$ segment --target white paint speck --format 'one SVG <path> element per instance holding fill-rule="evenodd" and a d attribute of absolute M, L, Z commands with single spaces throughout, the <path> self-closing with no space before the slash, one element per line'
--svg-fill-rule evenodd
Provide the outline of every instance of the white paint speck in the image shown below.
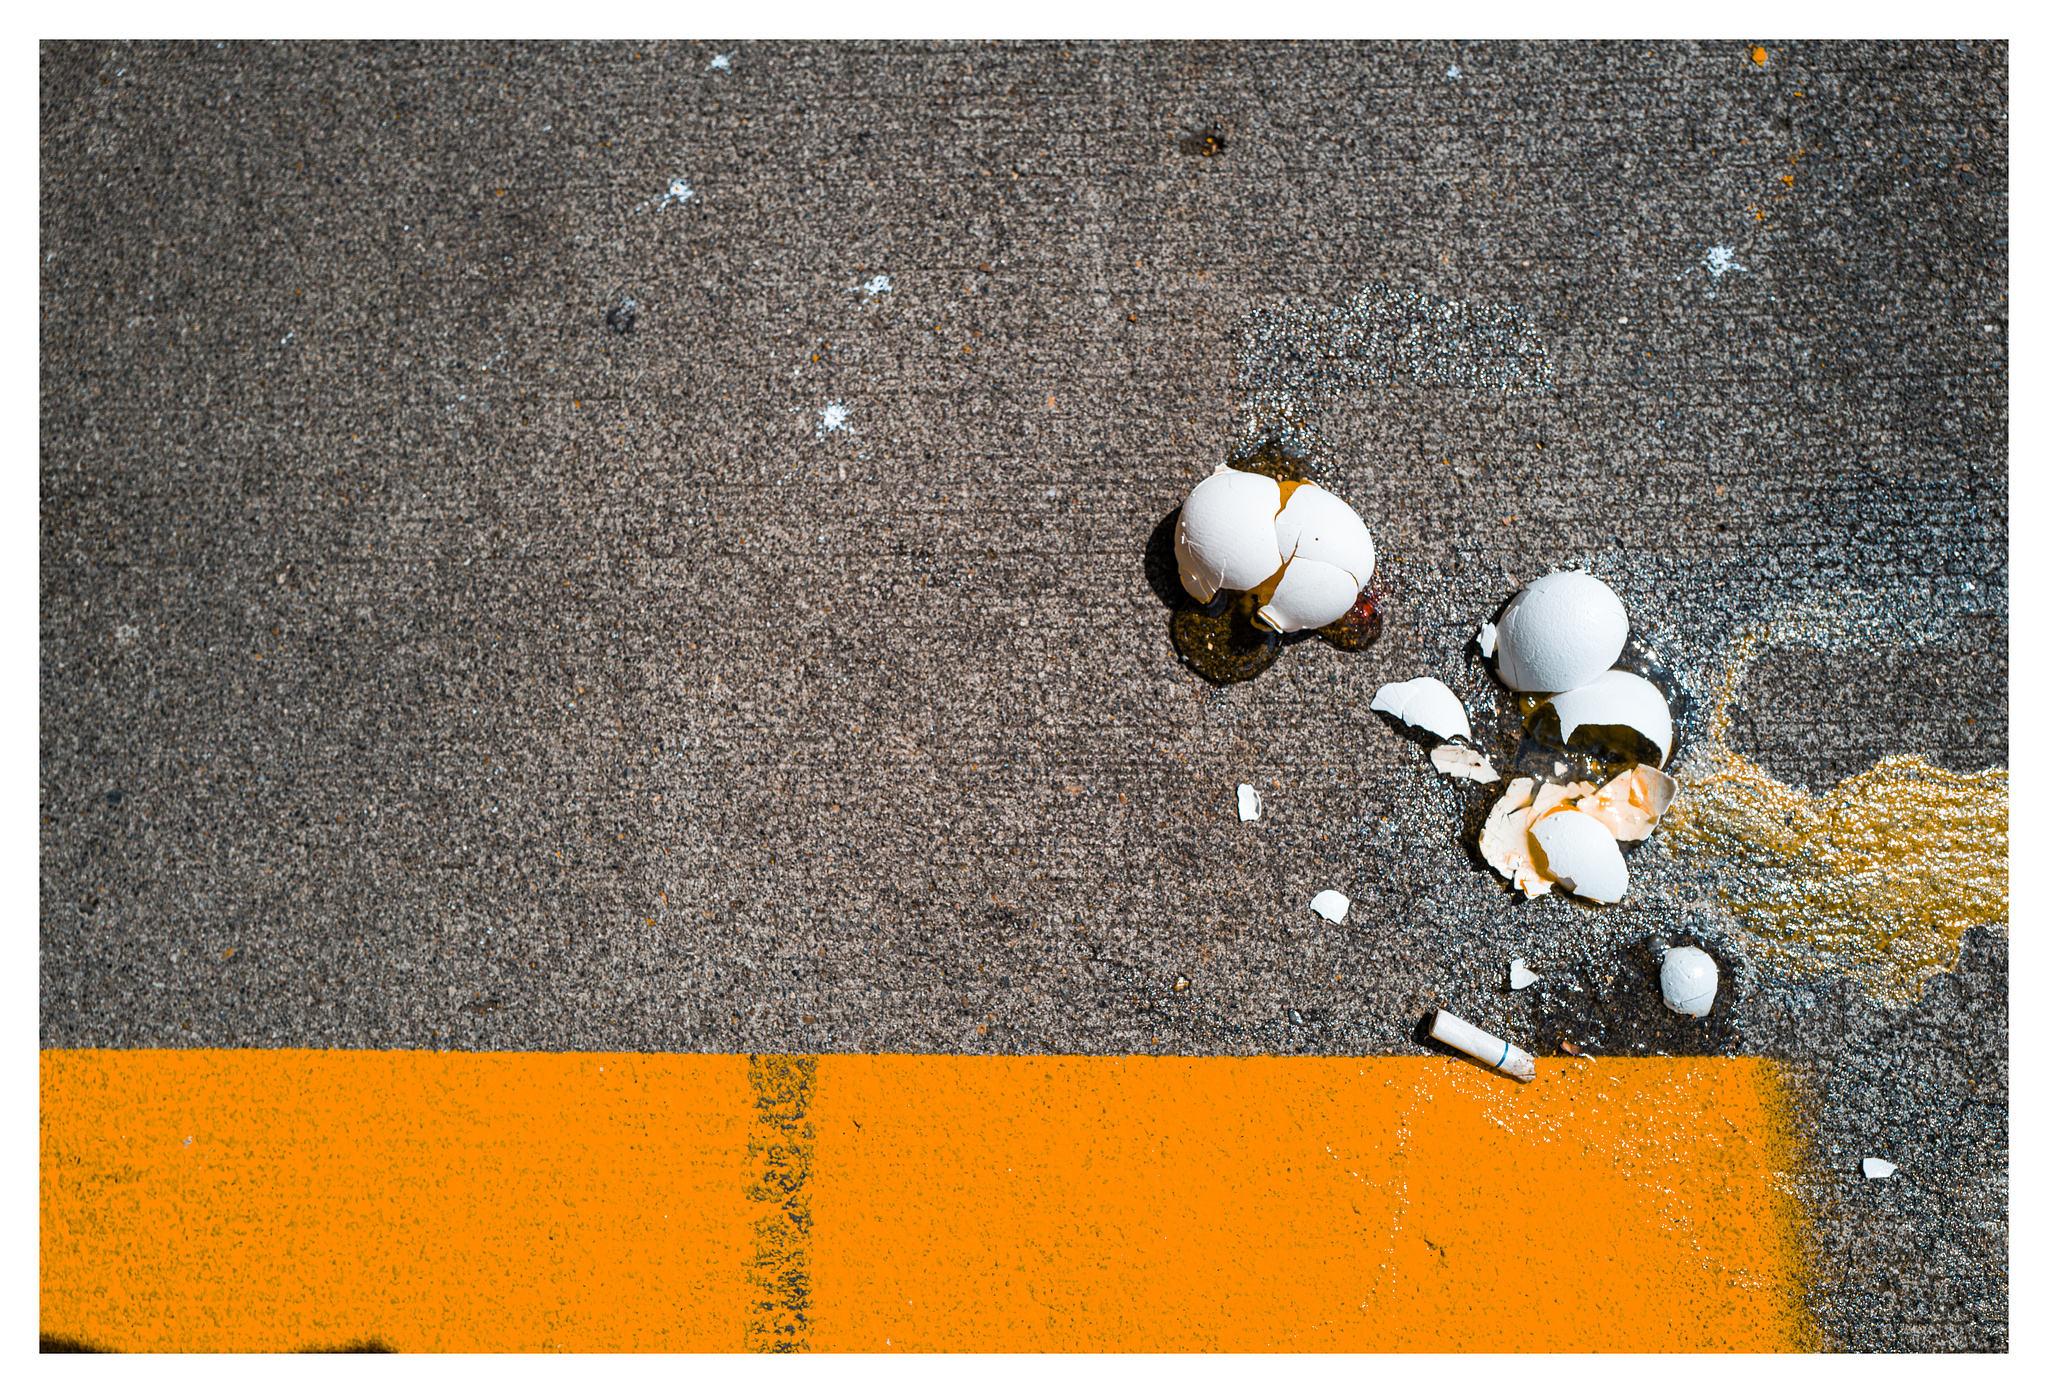
<path fill-rule="evenodd" d="M 672 203 L 684 203 L 694 200 L 696 196 L 694 190 L 684 178 L 678 176 L 672 180 L 666 192 L 654 205 L 657 211 L 664 209 Z"/>
<path fill-rule="evenodd" d="M 1706 268 L 1717 283 L 1723 273 L 1730 270 L 1747 270 L 1734 260 L 1735 253 L 1733 248 L 1725 246 L 1715 246 L 1710 249 L 1701 264 Z"/>
<path fill-rule="evenodd" d="M 849 408 L 842 403 L 834 402 L 826 405 L 822 410 L 816 432 L 819 438 L 831 432 L 840 432 L 851 433 L 851 428 L 847 424 L 850 414 Z"/>
<path fill-rule="evenodd" d="M 891 277 L 886 274 L 878 274 L 863 284 L 849 288 L 863 293 L 867 299 L 872 300 L 894 288 Z"/>
<path fill-rule="evenodd" d="M 1446 77 L 1451 80 L 1460 80 L 1462 76 L 1460 68 L 1455 62 L 1447 70 Z"/>
<path fill-rule="evenodd" d="M 706 71 L 730 71 L 733 53 L 715 55 L 707 66 Z"/>

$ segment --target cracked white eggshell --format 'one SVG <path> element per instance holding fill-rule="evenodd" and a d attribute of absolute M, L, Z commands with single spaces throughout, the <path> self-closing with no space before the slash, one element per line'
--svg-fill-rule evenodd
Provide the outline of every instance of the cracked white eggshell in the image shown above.
<path fill-rule="evenodd" d="M 1351 903 L 1347 896 L 1335 889 L 1325 889 L 1314 896 L 1310 903 L 1311 910 L 1324 919 L 1335 924 L 1343 923 Z"/>
<path fill-rule="evenodd" d="M 1333 564 L 1296 556 L 1289 561 L 1270 601 L 1258 610 L 1260 620 L 1281 633 L 1322 627 L 1342 617 L 1356 601 L 1361 587 L 1353 573 Z"/>
<path fill-rule="evenodd" d="M 1533 821 L 1529 833 L 1543 853 L 1548 875 L 1577 896 L 1603 903 L 1617 903 L 1627 894 L 1628 874 L 1617 841 L 1607 827 L 1588 815 L 1569 808 L 1559 808 Z"/>
<path fill-rule="evenodd" d="M 1540 975 L 1531 970 L 1524 959 L 1518 958 L 1511 962 L 1509 972 L 1510 989 L 1518 991 L 1524 989 L 1540 980 Z"/>
<path fill-rule="evenodd" d="M 1294 489 L 1273 521 L 1280 554 L 1291 561 L 1310 560 L 1338 567 L 1355 577 L 1353 599 L 1371 578 L 1375 564 L 1375 547 L 1369 530 L 1357 513 L 1339 497 L 1315 484 L 1302 484 Z"/>
<path fill-rule="evenodd" d="M 1370 709 L 1387 713 L 1406 725 L 1435 734 L 1440 739 L 1471 738 L 1472 733 L 1467 710 L 1451 689 L 1437 678 L 1424 676 L 1402 682 L 1386 684 L 1378 688 L 1370 704 Z"/>
<path fill-rule="evenodd" d="M 1532 820 L 1542 817 L 1563 803 L 1576 800 L 1594 792 L 1594 787 L 1589 781 L 1563 784 L 1547 783 L 1536 791 L 1532 804 Z"/>
<path fill-rule="evenodd" d="M 1200 602 L 1206 603 L 1220 590 L 1254 589 L 1282 568 L 1283 558 L 1274 530 L 1274 518 L 1280 507 L 1280 485 L 1271 478 L 1225 467 L 1198 483 L 1183 503 L 1175 537 L 1175 553 L 1183 586 Z"/>
<path fill-rule="evenodd" d="M 1547 894 L 1554 882 L 1536 869 L 1529 837 L 1534 780 L 1525 777 L 1514 779 L 1489 811 L 1480 839 L 1480 850 L 1490 865 L 1530 899 Z"/>
<path fill-rule="evenodd" d="M 1241 823 L 1260 819 L 1262 812 L 1262 800 L 1254 787 L 1248 784 L 1242 783 L 1236 787 L 1238 812 Z"/>
<path fill-rule="evenodd" d="M 1674 801 L 1677 785 L 1672 777 L 1649 765 L 1639 764 L 1610 781 L 1589 798 L 1580 798 L 1576 803 L 1578 809 L 1600 820 L 1621 841 L 1640 841 L 1648 836 Z"/>
<path fill-rule="evenodd" d="M 1670 949 L 1664 956 L 1660 971 L 1659 982 L 1666 1005 L 1675 1012 L 1701 1018 L 1710 1012 L 1718 987 L 1719 969 L 1712 957 L 1699 948 L 1687 946 Z"/>
<path fill-rule="evenodd" d="M 1485 783 L 1496 782 L 1500 776 L 1485 755 L 1469 745 L 1448 742 L 1438 745 L 1430 751 L 1430 760 L 1438 771 L 1450 777 Z"/>
<path fill-rule="evenodd" d="M 1669 756 L 1674 731 L 1669 705 L 1656 686 L 1637 674 L 1612 669 L 1575 688 L 1555 694 L 1548 703 L 1557 715 L 1562 739 L 1569 744 L 1575 731 L 1584 726 L 1624 726 L 1637 731 L 1659 748 L 1660 762 Z"/>
<path fill-rule="evenodd" d="M 1496 670 L 1503 683 L 1515 691 L 1564 692 L 1584 685 L 1614 664 L 1627 640 L 1630 625 L 1619 597 L 1604 582 L 1585 572 L 1557 572 L 1529 583 L 1512 599 L 1499 619 L 1496 632 Z"/>

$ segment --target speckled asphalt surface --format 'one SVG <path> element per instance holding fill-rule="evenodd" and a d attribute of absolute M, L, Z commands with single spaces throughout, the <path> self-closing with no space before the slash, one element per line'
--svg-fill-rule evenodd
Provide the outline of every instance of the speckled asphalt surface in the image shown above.
<path fill-rule="evenodd" d="M 1479 691 L 1470 631 L 1519 581 L 1570 564 L 1606 575 L 1682 675 L 1704 682 L 1743 621 L 1815 598 L 1896 615 L 1895 640 L 1842 652 L 1770 647 L 1750 667 L 1731 738 L 1777 778 L 1818 791 L 1897 752 L 1966 772 L 2006 761 L 2006 50 L 1999 44 L 1787 45 L 1747 45 L 545 46 L 46 45 L 42 60 L 41 1040 L 55 1046 L 1401 1053 L 1438 1003 L 1539 1043 L 1604 1029 L 1610 1048 L 1774 1054 L 1801 1089 L 1819 1316 L 1839 1348 L 2003 1349 L 2006 1339 L 2006 930 L 1987 925 L 1908 1010 L 1877 1007 L 1853 980 L 1793 981 L 1747 960 L 1704 877 L 1648 844 L 1621 908 L 1515 902 L 1457 841 L 1477 809 L 1364 707 L 1377 684 L 1428 672 Z M 1334 373 L 1315 401 L 1319 469 L 1376 530 L 1388 628 L 1364 655 L 1302 642 L 1257 682 L 1216 691 L 1176 663 L 1147 542 L 1244 428 L 1258 334 L 1379 287 L 1523 318 L 1548 375 L 1523 391 L 1410 370 L 1373 383 Z M 1729 1006 L 1695 1030 L 1648 1001 L 1641 944 L 1675 931 L 1714 945 L 1730 971 Z M 1510 998 L 1500 978 L 1514 955 L 1551 974 L 1545 990 Z M 1355 901 L 1342 928 L 1305 912 L 1324 885 Z M 1238 781 L 1263 790 L 1266 819 L 1235 821 Z M 1863 1154 L 1901 1162 L 1892 1182 L 1862 1181 Z"/>

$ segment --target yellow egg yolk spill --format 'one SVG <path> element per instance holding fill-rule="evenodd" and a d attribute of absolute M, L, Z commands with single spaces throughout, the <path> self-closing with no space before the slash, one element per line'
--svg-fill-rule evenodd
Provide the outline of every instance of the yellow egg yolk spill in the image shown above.
<path fill-rule="evenodd" d="M 1769 634 L 1766 628 L 1745 633 L 1718 685 L 1705 748 L 1690 757 L 1662 829 L 1676 855 L 1715 861 L 1721 901 L 1753 936 L 1759 952 L 1798 975 L 1851 974 L 1884 1004 L 1899 1006 L 1918 998 L 1924 978 L 1953 968 L 1964 931 L 2008 921 L 2008 771 L 1999 767 L 1965 775 L 1944 770 L 1917 755 L 1891 756 L 1819 796 L 1790 787 L 1729 746 L 1729 710 L 1747 666 Z"/>

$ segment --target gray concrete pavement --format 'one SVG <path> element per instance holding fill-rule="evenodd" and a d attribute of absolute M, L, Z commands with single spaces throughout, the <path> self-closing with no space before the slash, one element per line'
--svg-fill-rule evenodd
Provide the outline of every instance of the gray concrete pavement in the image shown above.
<path fill-rule="evenodd" d="M 1898 752 L 1966 772 L 2006 761 L 2006 51 L 2001 44 L 1747 45 L 547 46 L 47 45 L 42 60 L 41 1036 L 46 1046 L 1403 1053 L 1432 1005 L 1474 1004 L 1533 1037 L 1591 1027 L 1500 990 L 1511 955 L 1608 982 L 1653 933 L 1692 932 L 1726 955 L 1737 991 L 1714 1031 L 1641 1047 L 1775 1053 L 1804 1090 L 1823 1322 L 1844 1348 L 1998 1348 L 2005 1344 L 2005 932 L 1994 924 L 1910 1007 L 1756 963 L 1704 870 L 1651 845 L 1631 858 L 1637 893 L 1612 911 L 1512 899 L 1457 840 L 1486 800 L 1446 786 L 1365 705 L 1378 684 L 1429 672 L 1482 694 L 1470 631 L 1522 579 L 1581 563 L 1607 577 L 1692 691 L 1707 694 L 1745 624 L 1823 604 L 1860 623 L 1857 641 L 1768 645 L 1748 668 L 1729 739 L 1778 779 L 1818 792 Z M 1215 690 L 1175 662 L 1145 546 L 1192 484 L 1283 412 L 1379 539 L 1387 632 L 1363 655 L 1301 642 L 1256 682 Z M 1364 296 L 1419 296 L 1439 334 L 1377 358 L 1329 351 Z M 1885 1144 L 1914 1178 L 1880 1195 L 1850 1180 L 1857 1146 Z M 1342 928 L 1305 912 L 1326 884 L 1355 901 Z M 1265 821 L 1235 822 L 1238 781 L 1265 792 Z"/>

